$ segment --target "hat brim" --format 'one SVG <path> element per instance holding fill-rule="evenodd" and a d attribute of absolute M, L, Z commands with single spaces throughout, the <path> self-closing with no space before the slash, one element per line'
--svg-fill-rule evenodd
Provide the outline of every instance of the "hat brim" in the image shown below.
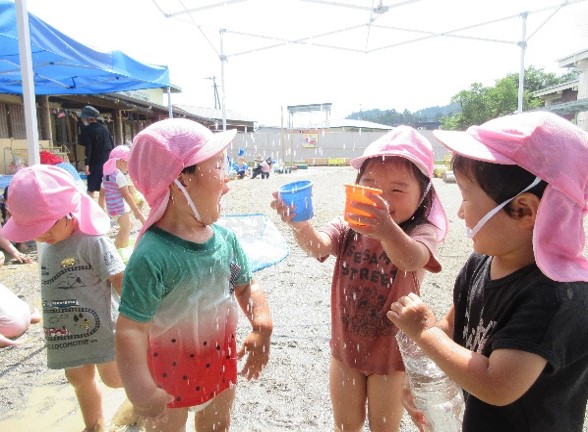
<path fill-rule="evenodd" d="M 73 213 L 79 223 L 79 230 L 88 235 L 102 235 L 107 233 L 110 229 L 110 219 L 106 212 L 103 210 L 93 198 L 86 194 L 80 194 L 81 196 L 80 202 L 77 208 Z"/>
<path fill-rule="evenodd" d="M 236 135 L 237 129 L 233 129 L 213 134 L 213 136 L 187 161 L 185 166 L 191 166 L 206 161 L 224 149 L 232 142 Z"/>
<path fill-rule="evenodd" d="M 105 162 L 103 166 L 103 175 L 109 175 L 113 173 L 116 169 L 116 165 L 117 159 L 115 158 L 111 158 Z"/>
<path fill-rule="evenodd" d="M 450 131 L 434 130 L 433 134 L 439 141 L 453 152 L 469 158 L 481 161 L 504 165 L 517 165 L 514 161 L 498 152 L 477 139 L 467 132 L 459 131 Z"/>
<path fill-rule="evenodd" d="M 46 232 L 54 225 L 56 221 L 49 220 L 40 222 L 36 224 L 30 225 L 19 224 L 16 222 L 14 217 L 10 217 L 2 229 L 1 232 L 3 236 L 12 242 L 27 242 L 36 239 Z"/>

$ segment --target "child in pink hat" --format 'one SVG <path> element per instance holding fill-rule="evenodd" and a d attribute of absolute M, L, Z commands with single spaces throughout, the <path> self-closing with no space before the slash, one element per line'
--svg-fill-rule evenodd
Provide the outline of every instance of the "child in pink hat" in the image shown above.
<path fill-rule="evenodd" d="M 112 288 L 121 293 L 124 265 L 111 240 L 105 235 L 110 228 L 108 216 L 90 196 L 78 190 L 72 176 L 62 168 L 46 165 L 35 165 L 22 169 L 14 175 L 10 185 L 10 193 L 7 203 L 11 216 L 1 231 L 8 240 L 19 242 L 34 240 L 38 242 L 44 332 L 46 340 L 47 364 L 50 369 L 64 369 L 66 378 L 75 389 L 85 425 L 85 431 L 101 431 L 103 426 L 102 393 L 95 380 L 96 369 L 103 383 L 110 387 L 117 388 L 122 387 L 115 360 L 114 324 L 112 314 Z"/>
<path fill-rule="evenodd" d="M 131 149 L 125 145 L 118 145 L 110 153 L 108 161 L 103 165 L 103 174 L 102 187 L 104 191 L 106 210 L 110 217 L 116 220 L 119 226 L 118 232 L 114 241 L 115 245 L 119 250 L 128 247 L 132 224 L 130 212 L 132 211 L 134 215 L 141 223 L 145 223 L 145 218 L 136 204 L 131 194 L 126 176 L 128 169 L 128 157 Z"/>
<path fill-rule="evenodd" d="M 474 252 L 469 258 L 456 279 L 453 295 L 453 306 L 440 322 L 418 296 L 411 294 L 392 304 L 388 317 L 409 336 L 464 390 L 466 403 L 462 432 L 501 431 L 581 432 L 586 410 L 588 381 L 588 259 L 582 255 L 586 236 L 582 223 L 588 210 L 588 134 L 565 119 L 549 112 L 531 112 L 494 119 L 464 132 L 436 131 L 435 136 L 454 152 L 453 169 L 463 200 L 457 215 L 465 222 L 467 236 L 472 239 Z M 412 413 L 417 424 L 422 422 L 422 413 Z"/>
<path fill-rule="evenodd" d="M 186 119 L 168 119 L 152 124 L 136 136 L 129 157 L 129 173 L 133 182 L 148 202 L 150 211 L 126 270 L 117 326 L 117 358 L 127 394 L 139 413 L 146 417 L 146 430 L 184 431 L 189 409 L 196 410 L 195 425 L 198 430 L 229 430 L 231 409 L 237 380 L 237 360 L 248 354 L 241 375 L 248 379 L 257 378 L 268 361 L 272 321 L 265 295 L 253 278 L 247 257 L 233 232 L 215 223 L 220 217 L 220 200 L 228 191 L 225 150 L 235 136 L 235 130 L 215 134 L 200 124 Z M 253 330 L 245 339 L 240 350 L 236 346 L 238 310 L 239 305 L 251 324 Z"/>
<path fill-rule="evenodd" d="M 390 304 L 408 292 L 418 292 L 426 271 L 439 272 L 442 268 L 435 255 L 437 244 L 444 239 L 447 227 L 445 214 L 432 184 L 433 168 L 433 153 L 431 144 L 412 127 L 399 126 L 368 146 L 361 157 L 352 160 L 351 165 L 358 169 L 357 184 L 383 190 L 381 195 L 368 194 L 375 205 L 355 203 L 354 207 L 368 214 L 351 218 L 359 223 L 351 225 L 341 216 L 320 230 L 316 230 L 310 221 L 293 222 L 294 212 L 275 194 L 271 205 L 285 222 L 292 227 L 296 241 L 308 254 L 325 261 L 330 254 L 336 257 L 331 292 L 332 323 L 330 381 L 331 399 L 334 412 L 335 431 L 362 431 L 366 418 L 366 402 L 371 430 L 398 431 L 403 410 L 400 400 L 400 392 L 404 368 L 395 337 L 396 329 L 385 317 Z"/>

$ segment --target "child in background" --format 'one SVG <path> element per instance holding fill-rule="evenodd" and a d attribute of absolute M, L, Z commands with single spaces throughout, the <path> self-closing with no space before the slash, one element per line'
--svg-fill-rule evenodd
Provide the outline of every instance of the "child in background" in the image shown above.
<path fill-rule="evenodd" d="M 261 162 L 261 178 L 264 179 L 269 179 L 270 173 L 270 166 L 267 160 L 265 160 Z"/>
<path fill-rule="evenodd" d="M 243 179 L 247 173 L 248 169 L 248 165 L 245 159 L 246 158 L 241 157 L 240 160 L 237 171 L 237 175 L 239 179 Z"/>
<path fill-rule="evenodd" d="M 109 216 L 116 219 L 119 226 L 119 230 L 114 241 L 116 248 L 121 249 L 125 248 L 129 245 L 129 241 L 132 224 L 130 213 L 131 209 L 135 217 L 143 223 L 145 223 L 145 219 L 132 196 L 129 187 L 126 176 L 128 169 L 128 156 L 131 149 L 125 145 L 118 145 L 110 153 L 108 161 L 104 164 L 103 169 L 104 175 L 102 185 L 104 192 L 106 209 Z"/>
<path fill-rule="evenodd" d="M 369 216 L 353 218 L 365 226 L 350 226 L 341 216 L 318 232 L 309 221 L 291 222 L 294 214 L 275 193 L 271 206 L 292 229 L 298 245 L 309 254 L 321 260 L 333 255 L 336 259 L 332 283 L 332 322 L 330 380 L 331 397 L 336 431 L 355 432 L 363 430 L 366 417 L 366 404 L 370 429 L 374 431 L 398 431 L 403 410 L 400 399 L 400 392 L 404 368 L 395 338 L 396 328 L 385 317 L 391 303 L 410 292 L 417 292 L 426 270 L 437 273 L 442 269 L 435 255 L 436 245 L 444 239 L 447 228 L 447 220 L 431 181 L 434 166 L 432 148 L 427 140 L 410 127 L 399 126 L 367 147 L 362 157 L 352 160 L 351 165 L 359 169 L 356 184 L 382 189 L 382 196 L 368 194 L 376 206 L 355 203 L 354 207 L 367 212 Z"/>
<path fill-rule="evenodd" d="M 13 257 L 11 261 L 12 262 L 24 264 L 29 264 L 33 262 L 32 258 L 22 253 L 7 239 L 0 233 L 0 248 L 5 251 Z M 0 253 L 0 266 L 4 265 L 5 261 L 5 257 L 3 253 Z"/>
<path fill-rule="evenodd" d="M 263 169 L 262 164 L 264 161 L 263 157 L 261 155 L 257 155 L 254 161 L 252 172 L 251 179 L 254 179 L 259 175 L 263 177 L 262 174 Z"/>
<path fill-rule="evenodd" d="M 0 348 L 11 346 L 15 346 L 20 343 L 13 339 L 22 336 L 29 327 L 30 324 L 34 324 L 41 321 L 41 316 L 37 308 L 31 309 L 28 304 L 22 300 L 16 295 L 9 288 L 0 283 Z"/>
<path fill-rule="evenodd" d="M 46 340 L 47 364 L 50 369 L 64 369 L 67 380 L 74 387 L 87 432 L 102 431 L 104 427 L 101 391 L 95 378 L 96 369 L 104 384 L 117 389 L 122 386 L 115 362 L 114 326 L 111 307 L 112 288 L 121 293 L 124 265 L 111 240 L 105 235 L 110 228 L 109 218 L 90 196 L 78 190 L 71 175 L 60 168 L 47 165 L 35 165 L 21 170 L 14 175 L 10 185 L 11 192 L 7 203 L 11 216 L 1 231 L 8 240 L 19 242 L 34 240 L 38 242 L 44 332 Z"/>
<path fill-rule="evenodd" d="M 465 223 L 467 236 L 472 239 L 474 251 L 458 275 L 454 286 L 453 305 L 445 317 L 438 323 L 432 311 L 413 293 L 392 304 L 388 317 L 420 346 L 465 392 L 466 405 L 462 432 L 502 431 L 581 432 L 586 410 L 588 382 L 588 260 L 582 254 L 585 242 L 583 220 L 588 210 L 588 134 L 566 120 L 549 112 L 531 112 L 494 119 L 480 126 L 472 126 L 465 132 L 435 131 L 436 138 L 454 152 L 453 169 L 463 200 L 457 214 Z M 422 423 L 422 415 L 413 414 L 417 423 Z"/>
<path fill-rule="evenodd" d="M 235 136 L 235 130 L 214 134 L 202 125 L 186 119 L 169 119 L 152 124 L 136 136 L 130 153 L 129 173 L 138 190 L 145 196 L 151 210 L 126 269 L 116 332 L 117 359 L 127 394 L 139 413 L 145 416 L 147 431 L 184 431 L 189 409 L 195 409 L 195 428 L 199 431 L 228 431 L 237 378 L 237 360 L 248 354 L 246 364 L 240 374 L 248 379 L 257 378 L 268 361 L 272 321 L 264 293 L 253 278 L 246 255 L 233 232 L 214 223 L 220 218 L 220 200 L 228 191 L 225 149 Z M 250 321 L 252 329 L 238 352 L 236 345 L 238 305 Z"/>

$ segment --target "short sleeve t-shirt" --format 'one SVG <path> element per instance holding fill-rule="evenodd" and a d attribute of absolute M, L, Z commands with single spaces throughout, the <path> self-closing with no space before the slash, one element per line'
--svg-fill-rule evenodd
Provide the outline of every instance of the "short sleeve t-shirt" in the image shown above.
<path fill-rule="evenodd" d="M 122 215 L 130 211 L 130 208 L 119 189 L 129 186 L 126 175 L 117 169 L 114 172 L 103 177 L 103 185 L 105 192 L 105 203 L 108 214 L 113 217 Z"/>
<path fill-rule="evenodd" d="M 202 404 L 236 382 L 237 355 L 236 348 L 236 332 L 238 313 L 238 305 L 234 296 L 234 287 L 249 283 L 253 276 L 246 256 L 233 232 L 219 225 L 212 225 L 215 234 L 205 244 L 186 241 L 156 227 L 151 227 L 142 237 L 130 259 L 125 274 L 119 312 L 128 318 L 143 323 L 150 322 L 148 362 L 154 381 L 175 397 L 169 407 L 184 407 Z"/>
<path fill-rule="evenodd" d="M 561 283 L 553 281 L 546 277 L 535 264 L 523 268 L 503 278 L 491 280 L 489 276 L 491 257 L 473 253 L 456 279 L 454 291 L 455 321 L 454 341 L 468 349 L 488 357 L 497 349 L 513 349 L 536 354 L 547 360 L 547 366 L 529 390 L 515 402 L 505 406 L 490 405 L 466 393 L 466 406 L 463 424 L 463 432 L 531 432 L 582 432 L 588 392 L 588 282 Z"/>
<path fill-rule="evenodd" d="M 88 364 L 97 364 L 114 360 L 114 324 L 112 310 L 112 300 L 113 292 L 109 278 L 124 271 L 124 265 L 111 240 L 105 236 L 93 236 L 87 235 L 78 230 L 65 240 L 55 244 L 39 243 L 41 293 L 43 305 L 43 323 L 46 342 L 48 367 L 52 369 L 72 368 Z"/>
<path fill-rule="evenodd" d="M 351 238 L 348 237 L 349 225 L 341 218 L 337 218 L 322 230 L 331 238 L 336 256 L 336 260 L 331 289 L 331 318 L 332 332 L 330 345 L 333 357 L 348 366 L 361 371 L 366 374 L 377 374 L 386 375 L 405 369 L 395 340 L 396 328 L 385 316 L 391 304 L 400 297 L 412 292 L 417 292 L 427 269 L 440 269 L 439 264 L 435 257 L 436 245 L 436 228 L 429 224 L 420 225 L 411 232 L 411 238 L 424 244 L 431 252 L 431 259 L 426 267 L 415 272 L 400 272 L 387 256 L 380 242 L 357 233 L 353 233 Z"/>

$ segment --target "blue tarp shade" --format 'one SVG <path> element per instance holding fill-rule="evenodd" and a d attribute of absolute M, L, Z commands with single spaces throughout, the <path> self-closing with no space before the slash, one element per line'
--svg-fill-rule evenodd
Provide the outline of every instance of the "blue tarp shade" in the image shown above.
<path fill-rule="evenodd" d="M 119 51 L 102 52 L 91 49 L 65 35 L 33 15 L 29 13 L 30 38 L 35 90 L 35 95 L 89 94 L 106 93 L 153 88 L 165 88 L 170 86 L 168 66 L 153 65 L 141 63 Z M 23 94 L 20 63 L 15 2 L 7 0 L 0 0 L 0 94 Z"/>

